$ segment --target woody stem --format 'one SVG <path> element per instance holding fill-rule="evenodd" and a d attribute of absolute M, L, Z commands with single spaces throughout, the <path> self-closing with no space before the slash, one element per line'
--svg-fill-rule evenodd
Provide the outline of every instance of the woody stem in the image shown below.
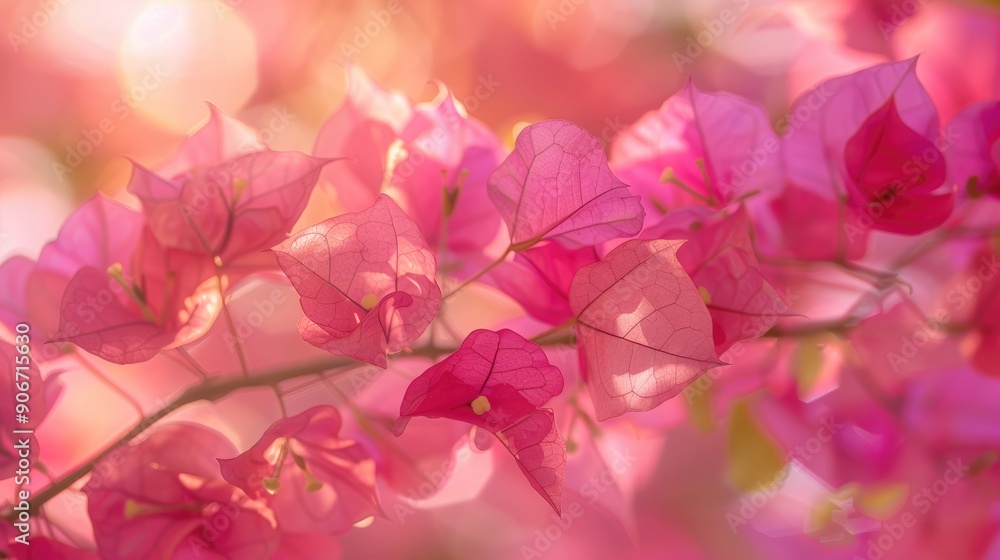
<path fill-rule="evenodd" d="M 29 502 L 29 510 L 36 513 L 42 505 L 69 488 L 88 474 L 104 459 L 113 453 L 116 449 L 129 443 L 165 417 L 184 406 L 201 401 L 216 401 L 240 389 L 256 387 L 275 387 L 283 382 L 301 377 L 320 375 L 324 372 L 356 364 L 354 360 L 333 357 L 291 367 L 271 370 L 247 377 L 233 373 L 208 379 L 183 391 L 179 396 L 145 418 L 94 457 L 64 475 L 52 484 L 35 494 Z M 454 352 L 457 348 L 442 349 L 432 345 L 397 354 L 398 357 L 425 357 Z M 11 521 L 15 518 L 13 510 L 4 513 L 2 518 Z M 565 344 L 566 340 L 559 337 L 547 344 Z"/>

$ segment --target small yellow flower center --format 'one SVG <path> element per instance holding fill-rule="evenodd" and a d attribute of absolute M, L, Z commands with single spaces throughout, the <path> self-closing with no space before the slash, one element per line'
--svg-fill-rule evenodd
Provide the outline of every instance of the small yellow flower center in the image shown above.
<path fill-rule="evenodd" d="M 707 288 L 703 286 L 698 286 L 698 290 L 705 304 L 707 305 L 711 304 L 711 296 Z"/>
<path fill-rule="evenodd" d="M 482 415 L 490 410 L 491 406 L 489 401 L 486 396 L 480 395 L 470 403 L 473 411 L 476 415 Z"/>
<path fill-rule="evenodd" d="M 123 277 L 123 265 L 120 263 L 114 263 L 108 267 L 107 272 L 108 276 L 116 280 L 123 285 L 126 284 Z"/>
<path fill-rule="evenodd" d="M 265 477 L 263 480 L 263 484 L 265 488 L 268 492 L 273 495 L 277 492 L 280 487 L 280 481 L 275 477 Z"/>
<path fill-rule="evenodd" d="M 677 179 L 671 167 L 666 167 L 663 171 L 660 178 L 660 183 L 666 183 L 673 182 Z"/>
<path fill-rule="evenodd" d="M 377 296 L 373 293 L 367 293 L 362 299 L 360 303 L 363 308 L 367 311 L 369 311 L 376 307 L 378 300 Z"/>

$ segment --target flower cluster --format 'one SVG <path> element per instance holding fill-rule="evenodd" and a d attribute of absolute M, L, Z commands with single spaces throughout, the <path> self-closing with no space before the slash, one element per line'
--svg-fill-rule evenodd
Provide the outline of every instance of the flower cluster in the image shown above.
<path fill-rule="evenodd" d="M 354 67 L 347 98 L 322 126 L 312 154 L 270 150 L 249 126 L 211 106 L 209 121 L 152 170 L 135 162 L 127 191 L 114 199 L 98 194 L 80 206 L 36 259 L 12 258 L 0 265 L 0 319 L 14 343 L 19 324 L 32 325 L 31 424 L 16 424 L 12 395 L 2 401 L 3 476 L 44 522 L 30 549 L 17 541 L 13 523 L 2 546 L 11 558 L 50 558 L 336 558 L 350 536 L 373 524 L 398 528 L 401 542 L 421 538 L 401 526 L 416 511 L 483 498 L 526 512 L 552 508 L 561 532 L 582 515 L 581 497 L 630 530 L 636 489 L 657 470 L 657 451 L 641 463 L 622 450 L 622 442 L 647 442 L 687 422 L 709 433 L 727 429 L 727 442 L 703 474 L 725 484 L 734 505 L 725 520 L 735 532 L 752 523 L 761 534 L 793 534 L 800 555 L 873 553 L 931 558 L 957 538 L 971 558 L 1000 550 L 995 523 L 997 418 L 1000 368 L 1000 100 L 972 104 L 943 125 L 912 59 L 879 64 L 817 84 L 791 106 L 790 114 L 811 113 L 793 129 L 775 131 L 765 109 L 746 99 L 687 86 L 617 136 L 607 154 L 600 140 L 575 123 L 553 119 L 520 126 L 510 149 L 444 89 L 431 103 L 417 103 L 380 87 Z M 109 424 L 67 449 L 57 429 L 75 422 L 69 411 L 103 391 L 114 391 L 140 420 L 117 435 Z M 7 434 L 32 428 L 31 480 L 18 478 L 18 443 Z M 941 501 L 925 532 L 905 532 Z M 0 358 L 15 363 L 15 345 L 0 341 Z M 504 472 L 523 475 L 494 496 Z M 17 521 L 18 493 L 8 500 L 7 520 Z M 15 371 L 7 368 L 3 393 L 16 386 Z M 528 558 L 548 548 L 537 544 L 520 550 Z M 683 438 L 664 455 L 685 453 Z"/>

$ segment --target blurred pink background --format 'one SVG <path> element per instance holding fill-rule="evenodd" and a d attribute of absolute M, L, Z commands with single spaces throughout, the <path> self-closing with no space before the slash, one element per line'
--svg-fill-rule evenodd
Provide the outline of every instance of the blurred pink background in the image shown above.
<path fill-rule="evenodd" d="M 970 61 L 988 66 L 996 56 L 996 36 L 972 27 L 988 8 L 974 4 L 884 0 L 790 1 L 729 0 L 658 2 L 651 0 L 444 0 L 346 1 L 180 0 L 158 1 L 84 0 L 16 0 L 0 5 L 5 48 L 0 49 L 0 142 L 3 161 L 1 228 L 6 234 L 0 253 L 35 252 L 74 204 L 98 190 L 112 194 L 123 188 L 129 172 L 126 157 L 151 165 L 165 158 L 184 135 L 207 119 L 206 101 L 267 130 L 272 148 L 310 150 L 318 126 L 341 99 L 347 81 L 342 64 L 351 60 L 384 85 L 422 101 L 434 97 L 436 79 L 449 86 L 472 114 L 509 141 L 518 122 L 560 117 L 580 123 L 605 141 L 678 90 L 690 75 L 703 91 L 724 90 L 763 102 L 777 118 L 796 94 L 823 76 L 846 72 L 868 63 L 926 53 L 919 70 L 932 94 L 951 103 L 988 95 L 998 79 L 994 67 L 948 77 L 949 55 L 968 40 Z M 13 211 L 12 200 L 27 197 L 37 210 L 30 215 Z M 951 86 L 926 78 L 938 70 Z M 962 86 L 961 100 L 945 90 Z M 945 120 L 955 111 L 939 106 Z"/>
<path fill-rule="evenodd" d="M 165 159 L 185 136 L 208 119 L 207 101 L 261 129 L 263 138 L 273 149 L 311 151 L 319 126 L 340 103 L 347 83 L 345 64 L 358 64 L 382 85 L 426 102 L 445 83 L 468 110 L 510 145 L 519 124 L 555 117 L 576 121 L 609 145 L 619 132 L 693 80 L 702 91 L 728 91 L 762 103 L 776 123 L 799 93 L 826 77 L 882 61 L 921 56 L 918 72 L 945 121 L 970 102 L 995 97 L 1000 90 L 998 10 L 987 3 L 904 0 L 439 0 L 341 1 L 313 0 L 9 0 L 0 5 L 0 166 L 0 261 L 16 253 L 34 257 L 74 207 L 98 190 L 114 196 L 123 190 L 131 172 L 127 158 L 152 166 Z M 739 494 L 716 483 L 725 476 L 725 433 L 707 435 L 686 424 L 671 430 L 669 439 L 622 437 L 612 425 L 603 444 L 643 458 L 628 465 L 630 488 L 608 494 L 560 533 L 599 534 L 606 538 L 561 539 L 559 558 L 615 558 L 637 534 L 643 544 L 637 558 L 792 558 L 813 553 L 780 516 L 792 510 L 833 534 L 847 521 L 794 504 L 770 504 L 778 513 L 756 517 L 757 528 L 735 531 L 725 514 L 740 511 Z M 381 522 L 345 537 L 345 547 L 359 557 L 456 558 L 486 541 L 486 530 L 509 551 L 537 544 L 554 521 L 537 507 L 526 519 L 511 519 L 519 500 L 534 500 L 512 463 L 475 457 L 491 482 L 464 481 L 494 504 L 508 504 L 505 512 L 460 501 L 401 525 Z M 685 406 L 680 401 L 666 404 L 655 421 L 673 426 L 672 414 Z M 801 496 L 829 492 L 807 476 L 801 476 Z M 955 524 L 962 522 L 960 497 L 944 508 Z M 891 502 L 893 488 L 871 488 L 868 495 Z M 392 549 L 393 544 L 423 543 L 420 551 Z M 591 475 L 606 470 L 595 458 Z"/>

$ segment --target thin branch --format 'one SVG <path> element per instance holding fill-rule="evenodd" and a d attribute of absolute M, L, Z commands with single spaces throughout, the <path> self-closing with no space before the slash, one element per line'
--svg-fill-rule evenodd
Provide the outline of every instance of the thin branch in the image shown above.
<path fill-rule="evenodd" d="M 277 400 L 282 418 L 287 418 L 288 416 L 286 406 L 283 397 L 284 395 L 282 390 L 281 390 L 276 383 L 272 388 Z"/>
<path fill-rule="evenodd" d="M 530 338 L 530 340 L 537 343 L 552 335 L 574 326 L 578 319 L 574 317 L 565 322 L 549 329 Z"/>
<path fill-rule="evenodd" d="M 319 376 L 325 372 L 358 364 L 354 361 L 346 358 L 330 358 L 286 368 L 275 369 L 250 377 L 242 377 L 230 374 L 212 378 L 182 392 L 179 396 L 145 418 L 112 444 L 91 459 L 61 477 L 58 481 L 36 493 L 30 501 L 30 511 L 35 512 L 45 503 L 69 488 L 92 471 L 96 465 L 113 453 L 117 449 L 129 443 L 163 418 L 186 405 L 201 401 L 216 401 L 225 397 L 237 390 L 254 387 L 275 387 L 282 382 L 304 376 L 315 375 Z M 433 345 L 395 354 L 392 357 L 436 356 L 443 352 L 450 353 L 458 348 L 440 348 Z M 9 521 L 13 519 L 13 511 L 9 511 L 2 517 Z"/>
<path fill-rule="evenodd" d="M 466 280 L 461 284 L 443 297 L 444 300 L 451 298 L 457 293 L 472 283 L 484 276 L 503 263 L 508 255 L 513 252 L 513 246 L 509 246 L 499 258 Z"/>
<path fill-rule="evenodd" d="M 221 308 L 231 335 L 233 338 L 242 371 L 244 377 L 249 377 L 249 370 L 248 361 L 242 341 L 238 333 L 229 311 L 221 276 L 217 276 L 218 280 L 218 290 L 221 300 Z"/>

